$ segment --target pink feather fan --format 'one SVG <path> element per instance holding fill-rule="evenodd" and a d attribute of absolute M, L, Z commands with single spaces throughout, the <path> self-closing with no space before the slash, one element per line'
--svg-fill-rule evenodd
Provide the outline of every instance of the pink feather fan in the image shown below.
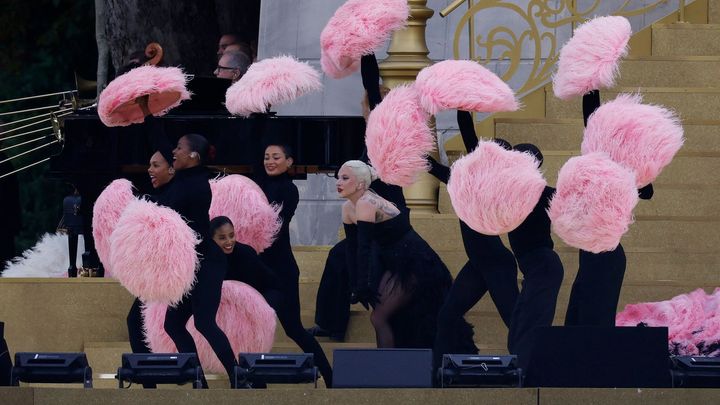
<path fill-rule="evenodd" d="M 572 37 L 561 49 L 558 64 L 558 69 L 553 79 L 553 88 L 555 96 L 561 99 L 568 99 L 574 96 L 582 95 L 592 90 L 613 87 L 619 70 L 619 61 L 628 54 L 628 42 L 632 33 L 631 25 L 626 18 L 618 16 L 607 16 L 595 18 L 583 24 L 576 29 Z"/>
<path fill-rule="evenodd" d="M 633 220 L 632 212 L 638 201 L 638 194 L 633 173 L 629 170 L 614 162 L 605 153 L 594 153 L 569 159 L 559 171 L 555 196 L 551 201 L 548 213 L 552 223 L 552 229 L 564 242 L 571 246 L 595 253 L 614 250 L 620 242 L 621 237 L 627 232 Z"/>
<path fill-rule="evenodd" d="M 640 95 L 621 94 L 615 100 L 605 103 L 590 116 L 581 147 L 582 153 L 605 152 L 616 162 L 634 171 L 636 176 L 636 185 L 639 189 L 654 181 L 665 166 L 669 164 L 684 142 L 682 126 L 677 116 L 671 111 L 659 106 L 642 104 Z"/>
<path fill-rule="evenodd" d="M 512 89 L 495 74 L 478 63 L 466 60 L 446 60 L 427 67 L 420 71 L 414 84 L 415 88 L 420 95 L 420 102 L 422 106 L 429 114 L 433 115 L 440 111 L 451 109 L 480 112 L 492 112 L 515 111 L 519 108 L 519 104 Z"/>
<path fill-rule="evenodd" d="M 378 175 L 384 182 L 401 186 L 408 186 L 414 183 L 418 175 L 428 169 L 426 156 L 435 149 L 434 135 L 428 124 L 429 116 L 419 105 L 417 92 L 410 86 L 402 85 L 391 90 L 384 99 L 369 115 L 366 131 L 366 139 L 367 153 L 372 166 L 376 169 Z"/>
<path fill-rule="evenodd" d="M 211 218 L 223 215 L 228 217 L 233 222 L 236 238 L 238 242 L 251 246 L 259 253 L 269 247 L 274 240 L 282 224 L 279 213 L 281 207 L 271 205 L 264 193 L 256 183 L 243 175 L 231 175 L 210 181 L 213 197 L 209 212 Z"/>
<path fill-rule="evenodd" d="M 511 231 L 520 225 L 532 211 L 538 202 L 547 183 L 539 170 L 539 163 L 531 154 L 506 150 L 494 142 L 481 140 L 476 149 L 453 164 L 447 188 L 454 209 L 460 219 L 477 232 L 488 235 L 497 235 Z"/>
<path fill-rule="evenodd" d="M 109 127 L 118 126 L 126 126 L 144 121 L 144 114 L 135 101 L 138 97 L 149 95 L 148 107 L 153 116 L 162 116 L 185 100 L 189 99 L 191 95 L 186 87 L 187 77 L 180 68 L 172 67 L 141 66 L 122 75 L 110 82 L 100 95 L 97 108 L 99 117 L 104 124 Z"/>
<path fill-rule="evenodd" d="M 319 90 L 322 86 L 320 80 L 320 73 L 307 63 L 301 62 L 290 56 L 280 56 L 263 60 L 252 64 L 243 77 L 227 89 L 226 96 L 226 107 L 230 113 L 246 117 L 253 113 L 264 113 L 272 105 L 281 105 L 292 101 L 306 93 Z"/>
<path fill-rule="evenodd" d="M 349 0 L 338 9 L 328 22 L 320 36 L 322 70 L 330 77 L 337 79 L 347 76 L 358 70 L 361 57 L 374 51 L 385 43 L 393 32 L 404 27 L 409 15 L 409 8 L 406 0 Z"/>
<path fill-rule="evenodd" d="M 197 234 L 191 229 L 177 212 L 148 201 L 135 199 L 127 206 L 110 238 L 110 264 L 116 278 L 130 293 L 146 302 L 158 302 L 175 306 L 191 288 L 195 280 L 195 273 L 199 263 L 195 248 L 200 241 Z"/>
<path fill-rule="evenodd" d="M 652 327 L 668 327 L 669 352 L 676 355 L 692 355 L 715 356 L 719 355 L 720 329 L 720 312 L 718 312 L 718 303 L 720 299 L 720 290 L 716 289 L 712 294 L 708 294 L 701 288 L 686 294 L 682 294 L 665 301 L 630 304 L 622 311 L 617 314 L 616 319 L 617 326 L 635 326 L 642 324 Z"/>
<path fill-rule="evenodd" d="M 262 295 L 251 287 L 241 282 L 235 281 L 223 281 L 221 299 L 216 318 L 217 324 L 225 333 L 235 354 L 242 352 L 269 352 L 272 348 L 276 326 L 276 319 L 274 310 L 267 304 Z M 153 353 L 172 353 L 177 352 L 177 348 L 163 328 L 167 306 L 159 303 L 149 303 L 144 306 L 143 311 L 145 339 Z M 226 373 L 224 368 L 207 341 L 196 329 L 194 323 L 194 317 L 191 317 L 186 326 L 196 344 L 201 364 L 205 372 L 220 373 Z"/>
<path fill-rule="evenodd" d="M 97 253 L 100 260 L 104 265 L 107 277 L 111 277 L 113 273 L 112 267 L 110 264 L 110 238 L 124 210 L 134 198 L 133 191 L 133 186 L 131 182 L 125 179 L 117 179 L 110 183 L 102 192 L 97 199 L 93 207 L 92 228 L 92 232 Z"/>

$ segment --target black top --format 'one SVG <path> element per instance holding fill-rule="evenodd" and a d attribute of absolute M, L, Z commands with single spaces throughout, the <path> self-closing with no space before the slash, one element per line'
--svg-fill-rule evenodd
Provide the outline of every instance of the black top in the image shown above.
<path fill-rule="evenodd" d="M 553 249 L 554 245 L 551 236 L 551 222 L 547 213 L 549 202 L 555 192 L 554 188 L 546 186 L 537 204 L 522 224 L 508 234 L 510 245 L 516 257 L 519 257 L 536 249 L 543 248 Z"/>
<path fill-rule="evenodd" d="M 206 239 L 212 238 L 209 232 L 209 212 L 212 196 L 209 181 L 209 170 L 203 166 L 197 166 L 195 167 L 176 171 L 173 180 L 167 184 L 163 191 L 157 195 L 155 199 L 158 203 L 174 210 L 182 216 L 193 230 L 199 234 L 201 238 Z"/>
<path fill-rule="evenodd" d="M 228 265 L 228 270 L 225 277 L 226 280 L 234 280 L 244 282 L 260 292 L 278 287 L 280 283 L 273 271 L 261 261 L 253 248 L 242 243 L 236 242 L 232 253 L 227 255 Z"/>
<path fill-rule="evenodd" d="M 64 198 L 63 203 L 63 214 L 62 221 L 65 228 L 69 231 L 75 233 L 83 233 L 83 219 L 80 212 L 81 204 L 81 195 L 69 195 Z"/>
<path fill-rule="evenodd" d="M 278 176 L 259 176 L 256 180 L 271 204 L 281 204 L 282 208 L 280 214 L 282 221 L 282 225 L 277 238 L 274 243 L 260 254 L 261 259 L 276 272 L 283 272 L 292 270 L 299 271 L 294 259 L 291 248 L 289 232 L 289 226 L 299 202 L 299 194 L 297 188 L 293 183 L 289 175 L 285 173 Z"/>

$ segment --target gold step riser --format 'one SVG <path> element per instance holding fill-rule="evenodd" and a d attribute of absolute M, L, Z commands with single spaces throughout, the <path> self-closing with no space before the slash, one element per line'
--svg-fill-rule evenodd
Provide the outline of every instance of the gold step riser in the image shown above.
<path fill-rule="evenodd" d="M 652 32 L 652 54 L 655 56 L 715 56 L 720 54 L 720 26 L 716 25 L 696 25 L 692 24 L 682 25 L 677 24 L 668 26 L 654 26 Z"/>

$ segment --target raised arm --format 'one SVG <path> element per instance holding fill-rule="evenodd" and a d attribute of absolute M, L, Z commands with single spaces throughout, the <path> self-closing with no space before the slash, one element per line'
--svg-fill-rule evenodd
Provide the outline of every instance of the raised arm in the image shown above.
<path fill-rule="evenodd" d="M 361 61 L 361 75 L 363 84 L 368 96 L 369 109 L 372 110 L 382 101 L 379 84 L 380 78 L 378 63 L 374 54 L 371 54 L 362 56 Z"/>
<path fill-rule="evenodd" d="M 583 108 L 583 114 L 584 126 L 587 127 L 587 122 L 591 114 L 595 112 L 596 109 L 600 107 L 601 103 L 599 90 L 592 90 L 584 95 L 582 104 Z"/>
<path fill-rule="evenodd" d="M 457 112 L 457 120 L 463 142 L 467 153 L 471 152 L 477 147 L 478 143 L 478 139 L 474 128 L 474 124 L 471 112 L 459 110 Z"/>

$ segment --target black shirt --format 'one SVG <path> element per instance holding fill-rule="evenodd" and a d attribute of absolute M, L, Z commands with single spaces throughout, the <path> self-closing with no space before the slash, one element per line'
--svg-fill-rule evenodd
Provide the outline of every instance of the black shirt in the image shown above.
<path fill-rule="evenodd" d="M 158 203 L 174 210 L 182 216 L 193 230 L 199 234 L 202 239 L 210 239 L 209 228 L 209 210 L 212 198 L 211 188 L 209 182 L 209 174 L 208 169 L 203 166 L 197 166 L 189 169 L 177 170 L 173 179 L 155 199 Z"/>
<path fill-rule="evenodd" d="M 551 222 L 547 213 L 549 202 L 555 192 L 554 187 L 546 186 L 541 195 L 540 199 L 532 211 L 522 224 L 508 234 L 510 245 L 516 257 L 519 257 L 536 249 L 541 248 L 553 249 L 554 245 L 551 235 Z"/>

